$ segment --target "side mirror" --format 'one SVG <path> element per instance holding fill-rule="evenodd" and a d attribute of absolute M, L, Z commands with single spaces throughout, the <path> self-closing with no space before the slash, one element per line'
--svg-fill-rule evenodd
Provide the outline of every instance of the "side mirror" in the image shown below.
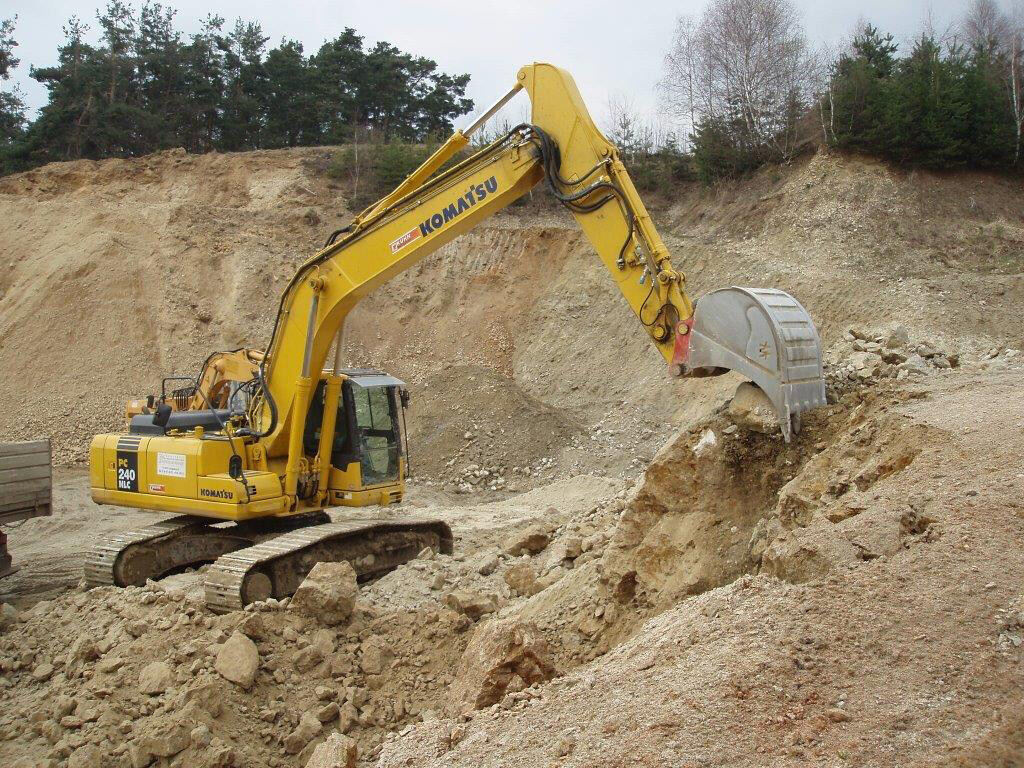
<path fill-rule="evenodd" d="M 411 400 L 411 396 L 409 390 L 404 388 L 400 390 L 400 398 L 401 404 L 403 409 L 408 408 Z"/>
<path fill-rule="evenodd" d="M 169 421 L 172 411 L 171 406 L 165 403 L 157 405 L 153 419 L 153 425 L 160 427 L 165 427 Z"/>
<path fill-rule="evenodd" d="M 235 454 L 229 458 L 228 472 L 230 477 L 234 479 L 239 480 L 243 478 L 242 456 Z"/>

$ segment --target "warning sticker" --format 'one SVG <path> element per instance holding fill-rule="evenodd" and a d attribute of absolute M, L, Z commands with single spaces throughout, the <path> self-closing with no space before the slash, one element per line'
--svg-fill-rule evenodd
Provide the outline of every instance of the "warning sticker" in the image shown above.
<path fill-rule="evenodd" d="M 171 477 L 184 478 L 186 475 L 186 456 L 182 454 L 163 453 L 157 453 L 156 474 Z"/>
<path fill-rule="evenodd" d="M 392 241 L 389 245 L 392 254 L 396 253 L 410 243 L 422 236 L 421 228 L 415 227 L 406 233 Z"/>

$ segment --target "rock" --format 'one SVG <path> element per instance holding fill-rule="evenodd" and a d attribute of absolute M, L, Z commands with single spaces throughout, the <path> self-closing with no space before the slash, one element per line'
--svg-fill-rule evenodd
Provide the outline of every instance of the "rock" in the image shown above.
<path fill-rule="evenodd" d="M 323 653 L 316 646 L 310 645 L 296 651 L 292 656 L 292 664 L 295 670 L 301 673 L 308 672 L 322 662 L 324 658 Z"/>
<path fill-rule="evenodd" d="M 864 341 L 869 341 L 873 340 L 873 336 L 864 330 L 856 327 L 848 327 L 847 332 L 852 338 Z"/>
<path fill-rule="evenodd" d="M 761 389 L 751 382 L 743 382 L 738 387 L 728 409 L 729 416 L 735 424 L 744 429 L 765 434 L 769 434 L 779 429 L 773 406 L 767 396 Z"/>
<path fill-rule="evenodd" d="M 526 687 L 552 678 L 556 671 L 552 662 L 547 642 L 533 624 L 511 617 L 503 619 L 494 619 L 478 627 L 470 640 L 457 668 L 448 696 L 449 707 L 456 713 L 485 708 L 500 701 L 514 678 L 518 676 Z"/>
<path fill-rule="evenodd" d="M 393 652 L 384 639 L 374 634 L 362 644 L 361 649 L 360 667 L 365 675 L 379 675 L 387 670 L 394 656 Z"/>
<path fill-rule="evenodd" d="M 332 688 L 327 686 L 315 686 L 314 692 L 318 699 L 322 701 L 329 701 L 334 699 L 336 695 L 336 691 Z"/>
<path fill-rule="evenodd" d="M 907 361 L 907 356 L 899 351 L 891 349 L 885 349 L 880 352 L 882 360 L 886 363 L 892 365 L 899 365 Z"/>
<path fill-rule="evenodd" d="M 551 586 L 563 577 L 567 573 L 566 569 L 559 565 L 546 572 L 538 579 L 537 583 L 538 591 L 542 591 Z"/>
<path fill-rule="evenodd" d="M 253 685 L 260 662 L 259 654 L 255 643 L 245 635 L 237 630 L 221 647 L 217 655 L 215 663 L 215 669 L 221 676 L 247 690 Z"/>
<path fill-rule="evenodd" d="M 293 596 L 289 605 L 289 610 L 299 612 L 330 626 L 341 624 L 347 621 L 350 617 L 358 595 L 358 586 L 355 571 L 347 561 L 334 563 L 328 562 L 320 562 L 315 565 Z"/>
<path fill-rule="evenodd" d="M 316 736 L 322 731 L 322 725 L 319 719 L 312 713 L 306 712 L 301 717 L 298 725 L 284 740 L 285 751 L 289 754 L 297 754 Z"/>
<path fill-rule="evenodd" d="M 853 367 L 858 377 L 862 379 L 870 379 L 879 377 L 883 363 L 882 358 L 877 354 L 865 351 L 852 353 L 848 361 Z"/>
<path fill-rule="evenodd" d="M 555 752 L 557 757 L 564 757 L 570 755 L 575 748 L 576 744 L 572 738 L 567 737 L 561 739 L 556 746 Z"/>
<path fill-rule="evenodd" d="M 191 705 L 169 717 L 157 719 L 151 718 L 144 721 L 143 731 L 129 747 L 129 754 L 133 768 L 143 768 L 148 765 L 156 758 L 169 758 L 186 749 L 191 744 L 191 734 L 196 726 L 194 705 Z"/>
<path fill-rule="evenodd" d="M 164 693 L 173 683 L 173 676 L 170 667 L 164 662 L 157 661 L 146 665 L 140 672 L 139 681 L 139 691 L 144 694 L 153 695 Z"/>
<path fill-rule="evenodd" d="M 493 598 L 468 590 L 453 590 L 445 596 L 444 601 L 445 605 L 458 613 L 462 614 L 475 621 L 484 615 L 497 611 L 497 606 Z"/>
<path fill-rule="evenodd" d="M 326 657 L 332 654 L 335 650 L 336 636 L 335 631 L 328 629 L 320 629 L 313 633 L 310 645 L 318 650 L 322 656 Z"/>
<path fill-rule="evenodd" d="M 907 371 L 910 373 L 927 373 L 929 369 L 927 362 L 923 357 L 917 354 L 911 354 L 904 363 L 899 364 L 898 369 Z"/>
<path fill-rule="evenodd" d="M 566 560 L 574 560 L 582 554 L 582 539 L 577 536 L 569 536 L 557 542 L 552 549 L 554 550 L 551 560 L 556 563 Z"/>
<path fill-rule="evenodd" d="M 304 768 L 355 768 L 358 756 L 358 751 L 356 743 L 353 739 L 338 733 L 333 733 L 323 742 L 316 747 Z"/>
<path fill-rule="evenodd" d="M 193 729 L 190 733 L 190 741 L 196 748 L 204 748 L 210 745 L 212 738 L 211 730 L 204 724 L 200 724 Z"/>
<path fill-rule="evenodd" d="M 540 587 L 537 580 L 537 575 L 533 567 L 528 563 L 525 562 L 514 565 L 506 571 L 503 578 L 505 582 L 515 594 L 522 596 L 532 596 L 540 591 Z"/>
<path fill-rule="evenodd" d="M 535 555 L 544 550 L 551 541 L 550 529 L 539 523 L 535 523 L 522 530 L 507 537 L 504 544 L 504 551 L 508 554 L 514 556 L 525 554 Z"/>
<path fill-rule="evenodd" d="M 108 657 L 101 660 L 97 665 L 98 671 L 109 674 L 115 672 L 123 666 L 125 660 L 115 657 Z"/>
<path fill-rule="evenodd" d="M 320 708 L 316 713 L 317 718 L 322 723 L 327 723 L 332 721 L 338 717 L 340 709 L 336 702 L 331 702 Z"/>
<path fill-rule="evenodd" d="M 84 745 L 75 750 L 68 759 L 67 764 L 67 768 L 104 768 L 104 754 L 96 745 Z"/>
<path fill-rule="evenodd" d="M 347 703 L 340 707 L 338 722 L 338 728 L 341 733 L 346 733 L 351 730 L 354 725 L 358 722 L 358 711 L 352 703 Z"/>
<path fill-rule="evenodd" d="M 75 662 L 85 662 L 92 661 L 99 657 L 99 652 L 91 637 L 83 634 L 76 639 L 71 646 L 68 653 L 69 659 Z"/>
<path fill-rule="evenodd" d="M 221 714 L 224 693 L 221 689 L 222 683 L 201 682 L 186 688 L 183 693 L 183 701 L 187 704 L 195 701 L 195 706 L 215 718 Z M 205 678 L 211 680 L 216 678 Z"/>
<path fill-rule="evenodd" d="M 0 603 L 0 629 L 4 629 L 16 623 L 18 620 L 19 615 L 17 609 L 9 603 Z"/>
<path fill-rule="evenodd" d="M 34 679 L 38 681 L 46 681 L 54 674 L 54 668 L 52 664 L 44 662 L 35 666 L 31 671 L 31 674 Z"/>
<path fill-rule="evenodd" d="M 906 346 L 909 342 L 909 332 L 906 327 L 898 323 L 892 323 L 886 330 L 884 337 L 884 345 L 889 349 L 894 349 Z"/>
<path fill-rule="evenodd" d="M 487 576 L 493 573 L 498 568 L 500 561 L 496 554 L 490 553 L 492 554 L 486 554 L 479 559 L 476 565 L 477 572 L 481 575 Z"/>
<path fill-rule="evenodd" d="M 762 559 L 762 572 L 786 581 L 801 583 L 823 577 L 840 564 L 854 562 L 858 559 L 856 547 L 843 537 L 836 536 L 833 525 L 810 528 L 799 528 L 784 532 L 773 539 L 765 550 Z"/>

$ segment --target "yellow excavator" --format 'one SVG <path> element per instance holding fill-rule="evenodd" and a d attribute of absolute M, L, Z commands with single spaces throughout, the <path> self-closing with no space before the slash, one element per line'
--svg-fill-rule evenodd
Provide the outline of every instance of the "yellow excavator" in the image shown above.
<path fill-rule="evenodd" d="M 381 372 L 342 368 L 339 336 L 346 316 L 365 295 L 542 183 L 573 214 L 648 337 L 665 358 L 672 376 L 708 376 L 735 370 L 756 383 L 773 403 L 786 439 L 799 429 L 800 413 L 825 404 L 820 341 L 807 311 L 787 293 L 769 289 L 726 288 L 706 294 L 694 305 L 617 152 L 594 124 L 570 74 L 550 64 L 537 63 L 520 68 L 512 89 L 462 131 L 458 131 L 396 189 L 330 237 L 325 247 L 302 264 L 283 292 L 269 344 L 256 369 L 245 411 L 207 409 L 176 413 L 167 403 L 132 418 L 128 434 L 98 434 L 91 444 L 91 487 L 94 502 L 176 513 L 176 517 L 102 541 L 87 559 L 86 578 L 89 584 L 139 584 L 190 565 L 213 562 L 205 577 L 206 601 L 215 610 L 234 610 L 254 601 L 290 595 L 317 561 L 350 560 L 361 579 L 371 578 L 417 555 L 425 546 L 451 553 L 453 536 L 444 521 L 347 517 L 331 522 L 326 509 L 400 501 L 404 488 L 405 462 L 399 422 L 403 383 Z M 532 119 L 442 171 L 469 144 L 471 136 L 521 89 L 531 98 Z M 334 345 L 334 364 L 323 370 Z"/>

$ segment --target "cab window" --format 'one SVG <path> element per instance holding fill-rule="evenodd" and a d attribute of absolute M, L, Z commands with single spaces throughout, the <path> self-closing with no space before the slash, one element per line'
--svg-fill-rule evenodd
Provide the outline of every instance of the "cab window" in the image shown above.
<path fill-rule="evenodd" d="M 399 435 L 396 407 L 390 389 L 384 386 L 364 387 L 353 385 L 352 391 L 358 437 L 362 479 L 364 485 L 373 485 L 397 480 L 399 469 Z"/>

